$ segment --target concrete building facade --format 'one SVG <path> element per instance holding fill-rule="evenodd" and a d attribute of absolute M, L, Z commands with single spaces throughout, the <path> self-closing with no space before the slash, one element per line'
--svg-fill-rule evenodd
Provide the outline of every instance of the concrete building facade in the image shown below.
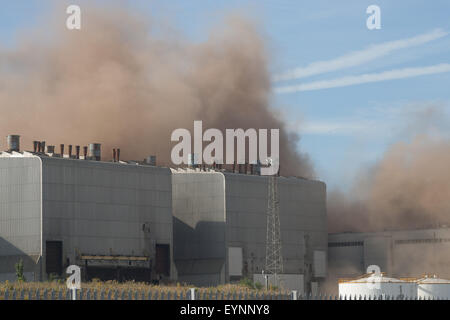
<path fill-rule="evenodd" d="M 450 278 L 450 228 L 444 227 L 433 229 L 407 230 L 364 233 L 342 233 L 328 234 L 328 277 L 329 291 L 336 292 L 338 278 L 353 278 L 366 273 L 369 266 L 374 265 L 379 266 L 381 272 L 385 272 L 389 276 L 398 278 L 407 277 L 421 278 L 424 274 L 439 276 L 441 278 Z"/>
<path fill-rule="evenodd" d="M 178 273 L 179 280 L 201 285 L 214 285 L 240 279 L 244 277 L 252 278 L 261 274 L 265 267 L 268 194 L 269 177 L 212 171 L 208 172 L 182 169 L 172 171 L 174 230 L 174 260 Z M 327 230 L 326 221 L 326 188 L 323 182 L 290 177 L 278 177 L 278 182 L 283 261 L 284 265 L 283 273 L 296 276 L 302 280 L 301 287 L 307 291 L 326 277 Z"/>
<path fill-rule="evenodd" d="M 175 278 L 172 256 L 172 225 L 171 174 L 167 168 L 41 156 L 25 153 L 2 153 L 0 158 L 0 281 L 15 278 L 14 266 L 21 258 L 24 263 L 26 277 L 30 280 L 45 280 L 53 274 L 61 275 L 67 265 L 76 264 L 83 267 L 85 278 L 135 279 L 148 281 L 162 277 Z"/>
<path fill-rule="evenodd" d="M 191 169 L 172 169 L 155 166 L 154 162 L 124 162 L 115 157 L 113 162 L 101 161 L 100 144 L 94 144 L 81 158 L 78 146 L 76 156 L 64 153 L 61 144 L 61 154 L 55 154 L 54 146 L 48 146 L 45 153 L 44 144 L 36 141 L 33 152 L 19 152 L 19 136 L 11 136 L 8 151 L 0 153 L 0 281 L 15 280 L 15 265 L 23 260 L 26 280 L 42 281 L 54 277 L 63 277 L 67 266 L 75 264 L 82 267 L 82 279 L 154 281 L 161 280 L 176 280 L 196 285 L 216 285 L 247 278 L 257 280 L 265 268 L 268 195 L 269 178 L 253 174 L 240 174 L 223 171 Z M 295 282 L 295 289 L 309 292 L 325 280 L 327 264 L 326 187 L 323 182 L 291 177 L 277 177 L 278 186 L 283 264 L 283 280 L 287 285 Z"/>

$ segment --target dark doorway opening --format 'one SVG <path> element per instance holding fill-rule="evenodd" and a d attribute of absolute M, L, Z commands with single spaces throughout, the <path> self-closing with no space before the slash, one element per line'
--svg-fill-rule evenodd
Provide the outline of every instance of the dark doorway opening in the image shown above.
<path fill-rule="evenodd" d="M 170 245 L 168 244 L 156 244 L 155 261 L 155 270 L 156 274 L 167 276 L 170 276 Z"/>
<path fill-rule="evenodd" d="M 53 274 L 60 276 L 62 275 L 63 267 L 63 246 L 62 241 L 46 241 L 46 272 L 48 275 Z"/>

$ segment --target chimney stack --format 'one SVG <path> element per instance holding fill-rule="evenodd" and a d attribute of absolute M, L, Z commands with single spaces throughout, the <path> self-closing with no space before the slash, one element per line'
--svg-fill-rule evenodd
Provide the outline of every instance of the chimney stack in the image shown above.
<path fill-rule="evenodd" d="M 80 146 L 76 146 L 76 159 L 80 159 Z"/>
<path fill-rule="evenodd" d="M 88 156 L 90 160 L 101 161 L 101 144 L 97 143 L 93 143 L 89 144 L 89 152 Z"/>
<path fill-rule="evenodd" d="M 120 150 L 118 147 L 117 152 L 117 162 L 120 162 Z"/>
<path fill-rule="evenodd" d="M 62 159 L 64 157 L 64 153 L 65 145 L 64 144 L 60 144 L 60 152 Z"/>
<path fill-rule="evenodd" d="M 86 160 L 89 158 L 87 157 L 88 147 L 86 146 L 84 146 L 83 149 L 84 160 Z"/>
<path fill-rule="evenodd" d="M 45 153 L 45 147 L 46 143 L 45 141 L 41 141 L 40 144 L 40 153 Z"/>
<path fill-rule="evenodd" d="M 72 145 L 69 145 L 68 149 L 69 147 L 68 153 L 69 151 L 69 159 L 72 158 Z"/>
<path fill-rule="evenodd" d="M 45 153 L 50 154 L 54 154 L 55 152 L 54 153 L 55 149 L 55 146 L 48 145 L 47 148 L 47 152 Z"/>
<path fill-rule="evenodd" d="M 156 156 L 152 155 L 151 155 L 145 159 L 145 163 L 148 165 L 152 166 L 156 166 Z"/>
<path fill-rule="evenodd" d="M 39 141 L 33 141 L 33 152 L 36 153 L 37 153 L 39 149 L 38 150 L 39 145 Z"/>
<path fill-rule="evenodd" d="M 20 136 L 18 135 L 9 135 L 8 134 L 7 139 L 8 152 L 14 152 L 12 151 L 19 152 L 20 150 Z"/>

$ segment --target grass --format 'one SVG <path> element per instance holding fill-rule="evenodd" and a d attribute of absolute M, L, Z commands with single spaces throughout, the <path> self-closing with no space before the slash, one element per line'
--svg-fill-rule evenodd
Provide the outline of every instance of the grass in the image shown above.
<path fill-rule="evenodd" d="M 98 298 L 102 290 L 106 298 L 110 291 L 113 298 L 116 291 L 119 292 L 119 300 L 123 292 L 127 298 L 130 291 L 133 299 L 137 291 L 140 300 L 143 291 L 148 298 L 148 291 L 152 293 L 153 298 L 157 292 L 159 300 L 163 294 L 166 299 L 169 291 L 172 297 L 175 293 L 179 297 L 182 292 L 185 298 L 187 292 L 193 287 L 187 284 L 176 283 L 167 285 L 154 285 L 130 281 L 130 282 L 119 283 L 116 281 L 108 281 L 104 282 L 96 280 L 89 282 L 82 282 L 81 287 L 83 292 L 83 296 L 86 296 L 87 289 L 98 291 Z M 242 295 L 260 294 L 269 295 L 287 294 L 287 292 L 283 292 L 274 287 L 267 290 L 262 289 L 260 286 L 247 279 L 243 279 L 240 283 L 220 285 L 216 287 L 197 287 L 197 295 L 202 297 L 206 293 L 207 298 L 211 293 L 214 298 L 216 295 L 220 298 L 223 292 L 225 299 L 229 294 L 238 296 L 241 292 Z M 49 294 L 52 290 L 56 292 L 55 296 L 57 297 L 60 290 L 65 295 L 67 288 L 64 280 L 55 280 L 46 282 L 26 282 L 22 281 L 12 282 L 7 281 L 0 283 L 0 300 L 4 299 L 5 291 L 9 289 L 9 295 L 15 288 L 17 297 L 22 289 L 25 291 L 25 299 L 28 300 L 28 292 L 32 293 L 34 299 L 38 289 L 42 299 L 46 289 Z"/>

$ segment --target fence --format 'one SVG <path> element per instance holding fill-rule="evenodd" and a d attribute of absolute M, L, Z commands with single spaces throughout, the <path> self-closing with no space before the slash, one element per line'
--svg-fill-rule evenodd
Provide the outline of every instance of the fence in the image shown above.
<path fill-rule="evenodd" d="M 349 296 L 342 296 L 321 294 L 317 295 L 299 295 L 294 291 L 289 294 L 285 293 L 251 292 L 252 293 L 244 292 L 220 292 L 194 291 L 194 295 L 192 295 L 192 290 L 183 291 L 175 290 L 171 291 L 151 290 L 147 291 L 139 290 L 111 290 L 85 289 L 77 290 L 76 295 L 76 299 L 72 299 L 72 291 L 68 290 L 47 290 L 11 289 L 0 290 L 0 300 L 439 300 L 441 299 L 431 297 L 427 298 L 417 297 L 393 296 L 363 296 L 359 295 Z"/>

